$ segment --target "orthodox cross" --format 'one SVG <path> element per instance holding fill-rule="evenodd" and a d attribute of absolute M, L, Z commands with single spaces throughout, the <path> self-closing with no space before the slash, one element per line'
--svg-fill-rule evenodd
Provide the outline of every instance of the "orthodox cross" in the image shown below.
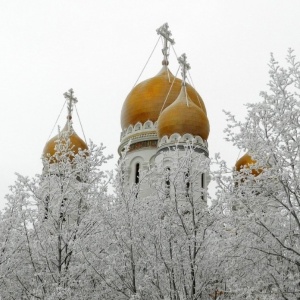
<path fill-rule="evenodd" d="M 78 101 L 76 97 L 74 97 L 74 92 L 72 88 L 67 92 L 66 92 L 63 94 L 66 100 L 67 100 L 68 116 L 67 115 L 68 120 L 71 120 L 72 118 L 73 105 L 77 103 Z"/>
<path fill-rule="evenodd" d="M 172 34 L 170 30 L 169 29 L 168 23 L 166 23 L 164 24 L 156 30 L 158 35 L 159 34 L 162 37 L 164 42 L 164 46 L 162 50 L 163 56 L 164 54 L 164 59 L 163 63 L 164 65 L 168 65 L 168 61 L 169 51 L 168 42 L 170 42 L 172 46 L 173 45 L 175 44 L 175 40 L 170 38 Z"/>
<path fill-rule="evenodd" d="M 178 61 L 180 65 L 181 69 L 182 81 L 182 85 L 184 85 L 185 87 L 186 83 L 187 75 L 187 71 L 191 68 L 189 63 L 187 63 L 187 57 L 185 53 L 183 53 L 178 59 Z"/>

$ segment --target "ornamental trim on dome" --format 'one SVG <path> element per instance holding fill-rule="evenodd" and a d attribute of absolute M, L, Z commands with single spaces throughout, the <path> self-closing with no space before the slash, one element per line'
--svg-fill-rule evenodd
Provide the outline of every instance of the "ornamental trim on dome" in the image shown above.
<path fill-rule="evenodd" d="M 156 141 L 156 143 L 158 139 L 156 131 L 152 131 L 150 132 L 146 132 L 134 135 L 124 140 L 123 140 L 118 149 L 119 154 L 122 152 L 126 145 L 127 144 L 130 142 L 131 145 L 142 142 L 147 141 Z"/>
<path fill-rule="evenodd" d="M 136 135 L 139 133 L 150 132 L 155 131 L 156 133 L 157 127 L 157 121 L 153 123 L 151 120 L 147 120 L 143 125 L 141 122 L 137 122 L 133 127 L 133 125 L 129 125 L 129 127 L 122 131 L 121 134 L 120 139 L 121 143 L 125 141 L 123 140 L 128 140 L 135 135 Z"/>
<path fill-rule="evenodd" d="M 208 143 L 199 136 L 195 136 L 191 134 L 187 133 L 183 135 L 181 135 L 178 133 L 174 133 L 169 137 L 166 135 L 161 138 L 158 143 L 158 147 L 161 148 L 172 145 L 177 144 L 186 144 L 187 142 L 193 145 L 199 145 L 203 147 L 208 148 Z"/>
<path fill-rule="evenodd" d="M 141 122 L 137 122 L 134 126 L 130 125 L 127 129 L 122 131 L 120 139 L 121 141 L 118 150 L 119 154 L 121 152 L 125 146 L 129 141 L 133 144 L 146 141 L 156 141 L 158 140 L 157 131 L 157 121 L 153 123 L 151 120 L 147 120 L 143 125 Z"/>

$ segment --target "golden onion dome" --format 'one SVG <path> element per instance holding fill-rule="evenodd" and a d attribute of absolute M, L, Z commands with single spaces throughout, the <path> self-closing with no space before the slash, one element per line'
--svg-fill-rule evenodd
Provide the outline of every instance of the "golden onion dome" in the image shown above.
<path fill-rule="evenodd" d="M 71 150 L 74 154 L 75 156 L 79 151 L 80 150 L 87 150 L 88 148 L 87 144 L 79 137 L 73 129 L 72 126 L 70 129 L 70 125 L 68 120 L 66 124 L 64 127 L 61 131 L 61 134 L 70 131 L 71 134 L 69 136 L 70 141 L 70 145 L 69 150 Z M 55 156 L 57 142 L 59 139 L 59 135 L 56 135 L 47 142 L 43 150 L 43 157 L 53 157 L 54 154 Z M 55 159 L 53 159 L 53 162 L 55 162 Z"/>
<path fill-rule="evenodd" d="M 170 136 L 174 133 L 178 133 L 181 135 L 188 133 L 193 135 L 202 137 L 202 139 L 207 140 L 209 135 L 210 128 L 208 119 L 204 110 L 190 100 L 188 89 L 182 86 L 180 93 L 176 100 L 163 111 L 160 116 L 158 120 L 157 133 L 158 131 L 158 137 L 161 138 L 166 135 L 166 136 Z"/>
<path fill-rule="evenodd" d="M 247 153 L 246 153 L 236 162 L 235 167 L 236 171 L 241 171 L 241 169 L 246 168 L 252 168 L 250 167 L 256 164 L 256 160 L 255 160 Z M 252 169 L 251 172 L 252 175 L 257 176 L 263 171 L 260 169 Z"/>
<path fill-rule="evenodd" d="M 122 130 L 126 129 L 130 125 L 134 125 L 139 122 L 144 123 L 150 119 L 153 123 L 157 120 L 162 109 L 168 107 L 177 97 L 180 91 L 182 83 L 182 80 L 178 78 L 174 79 L 174 75 L 168 70 L 167 66 L 163 66 L 160 72 L 155 76 L 140 83 L 134 87 L 125 100 L 122 108 L 121 117 L 121 122 Z M 187 84 L 186 87 L 190 98 L 195 105 L 201 108 L 204 114 L 206 114 L 206 110 L 203 101 L 198 93 L 191 85 Z"/>

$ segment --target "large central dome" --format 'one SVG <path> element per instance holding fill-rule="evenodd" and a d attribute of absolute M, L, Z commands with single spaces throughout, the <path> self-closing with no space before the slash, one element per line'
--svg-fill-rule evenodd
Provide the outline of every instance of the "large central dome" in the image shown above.
<path fill-rule="evenodd" d="M 182 82 L 178 77 L 174 79 L 174 75 L 168 70 L 167 66 L 163 66 L 160 72 L 155 76 L 140 83 L 134 87 L 125 100 L 122 108 L 121 117 L 121 122 L 122 130 L 126 129 L 130 125 L 134 125 L 139 122 L 144 123 L 150 119 L 153 123 L 156 122 L 163 107 L 163 110 L 170 105 L 178 96 L 181 90 Z M 205 106 L 200 96 L 194 88 L 187 83 L 187 90 L 189 97 L 197 106 L 201 107 L 205 114 L 206 114 Z"/>

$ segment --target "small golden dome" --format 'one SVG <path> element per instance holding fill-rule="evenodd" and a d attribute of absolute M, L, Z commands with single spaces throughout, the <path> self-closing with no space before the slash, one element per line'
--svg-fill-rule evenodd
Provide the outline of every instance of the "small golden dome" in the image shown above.
<path fill-rule="evenodd" d="M 251 166 L 256 164 L 256 160 L 255 160 L 247 153 L 244 155 L 236 162 L 235 167 L 236 171 L 240 172 L 239 171 L 244 168 L 250 168 Z M 252 169 L 251 172 L 251 174 L 255 176 L 259 175 L 262 171 L 261 169 Z"/>
<path fill-rule="evenodd" d="M 155 76 L 140 83 L 132 89 L 125 100 L 122 108 L 121 117 L 121 122 L 122 130 L 126 129 L 130 125 L 134 125 L 139 122 L 144 123 L 148 120 L 150 120 L 154 123 L 158 119 L 161 109 L 169 106 L 177 97 L 180 91 L 182 83 L 182 81 L 176 77 L 174 81 L 174 75 L 168 70 L 167 66 L 163 66 L 160 72 Z M 202 111 L 206 114 L 205 106 L 200 96 L 194 88 L 187 84 L 186 87 L 191 100 L 198 106 L 202 108 Z M 172 89 L 170 91 L 171 85 Z M 166 101 L 167 94 L 168 96 Z"/>
<path fill-rule="evenodd" d="M 174 133 L 178 133 L 181 135 L 188 133 L 195 136 L 199 136 L 206 140 L 208 139 L 210 128 L 208 119 L 205 112 L 198 106 L 193 103 L 189 97 L 188 90 L 183 86 L 178 97 L 171 105 L 164 109 L 160 116 L 158 120 L 158 125 L 157 130 L 159 138 L 161 138 L 166 135 L 170 136 Z"/>
<path fill-rule="evenodd" d="M 69 136 L 70 140 L 70 150 L 73 151 L 74 155 L 78 153 L 80 149 L 82 150 L 86 150 L 89 148 L 88 147 L 84 141 L 77 135 L 75 131 L 71 128 L 71 135 Z M 59 139 L 59 135 L 56 135 L 47 142 L 43 150 L 43 155 L 44 157 L 48 157 L 48 156 L 52 157 L 56 152 L 55 148 L 57 144 L 57 140 Z M 67 132 L 69 130 L 69 126 L 68 121 L 62 130 L 61 133 Z"/>

